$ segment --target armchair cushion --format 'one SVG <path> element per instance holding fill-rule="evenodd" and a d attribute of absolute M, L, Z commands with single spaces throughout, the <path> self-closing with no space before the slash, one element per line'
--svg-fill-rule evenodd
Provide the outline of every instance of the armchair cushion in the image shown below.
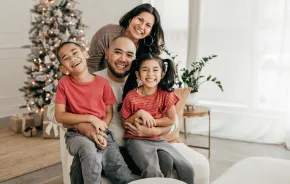
<path fill-rule="evenodd" d="M 177 128 L 170 133 L 166 135 L 162 136 L 169 142 L 172 143 L 181 142 L 179 138 L 179 135 L 180 123 L 182 119 L 183 115 L 183 109 L 186 103 L 188 97 L 190 93 L 191 88 L 176 88 L 174 91 L 174 92 L 179 98 L 180 99 L 176 105 L 176 111 L 178 118 L 178 124 Z"/>

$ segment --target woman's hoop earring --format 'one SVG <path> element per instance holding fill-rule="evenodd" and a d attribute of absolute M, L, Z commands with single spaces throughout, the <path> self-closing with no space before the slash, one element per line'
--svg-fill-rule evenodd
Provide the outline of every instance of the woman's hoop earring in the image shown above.
<path fill-rule="evenodd" d="M 150 35 L 149 35 L 145 37 L 144 40 L 144 44 L 149 47 L 153 44 L 154 40 L 152 36 Z M 149 37 L 151 41 L 149 42 L 151 43 L 146 43 L 146 38 Z"/>

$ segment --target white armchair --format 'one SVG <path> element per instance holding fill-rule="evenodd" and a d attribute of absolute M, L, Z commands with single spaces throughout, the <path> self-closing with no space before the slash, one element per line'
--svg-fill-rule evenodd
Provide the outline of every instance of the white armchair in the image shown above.
<path fill-rule="evenodd" d="M 188 147 L 184 144 L 180 142 L 179 137 L 179 124 L 175 130 L 165 137 L 171 144 L 174 147 L 191 163 L 194 169 L 195 175 L 195 184 L 209 184 L 209 175 L 210 171 L 209 167 L 209 163 L 206 157 Z M 61 156 L 63 171 L 63 180 L 64 184 L 70 184 L 70 179 L 69 174 L 72 161 L 73 157 L 67 151 L 64 138 L 64 134 L 66 130 L 65 128 L 61 127 L 60 132 L 60 144 Z M 190 88 L 180 88 L 175 90 L 176 95 L 181 99 L 176 106 L 176 110 L 180 121 L 183 113 L 183 108 L 190 91 Z M 49 106 L 47 113 L 49 119 L 53 121 L 51 114 L 54 114 L 54 108 L 50 108 L 53 106 Z M 103 184 L 112 184 L 107 178 L 103 177 Z M 174 171 L 171 177 L 176 178 L 176 174 Z"/>

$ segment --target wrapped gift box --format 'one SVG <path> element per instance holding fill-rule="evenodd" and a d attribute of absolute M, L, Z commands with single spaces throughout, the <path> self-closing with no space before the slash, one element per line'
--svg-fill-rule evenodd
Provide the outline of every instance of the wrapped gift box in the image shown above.
<path fill-rule="evenodd" d="M 35 113 L 34 115 L 33 113 L 34 122 L 34 126 L 38 127 L 42 127 L 43 117 L 43 113 Z"/>
<path fill-rule="evenodd" d="M 52 139 L 59 139 L 59 132 L 60 128 L 57 124 L 53 122 L 48 119 L 47 114 L 48 106 L 44 106 L 43 117 L 43 131 L 42 136 L 43 134 L 43 138 Z"/>
<path fill-rule="evenodd" d="M 48 105 L 47 105 L 43 107 L 44 111 L 43 109 L 43 121 L 49 121 L 48 117 L 47 116 Z"/>
<path fill-rule="evenodd" d="M 59 137 L 60 127 L 56 125 L 58 124 L 51 122 L 53 121 L 43 121 L 43 138 L 50 139 L 59 139 L 60 135 Z"/>
<path fill-rule="evenodd" d="M 24 132 L 22 131 L 26 128 L 34 125 L 34 118 L 30 116 L 24 115 L 25 116 L 19 115 L 14 115 L 10 117 L 9 116 L 9 120 L 12 131 L 13 131 L 17 133 Z"/>

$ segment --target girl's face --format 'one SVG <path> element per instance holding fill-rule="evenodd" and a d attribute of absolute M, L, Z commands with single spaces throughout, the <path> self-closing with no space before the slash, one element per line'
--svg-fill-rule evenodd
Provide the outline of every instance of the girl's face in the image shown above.
<path fill-rule="evenodd" d="M 154 24 L 155 20 L 154 16 L 151 13 L 147 12 L 143 12 L 133 18 L 131 20 L 127 29 L 126 30 L 127 35 L 125 35 L 129 37 L 133 40 L 139 40 L 144 38 L 149 35 L 151 31 Z"/>
<path fill-rule="evenodd" d="M 164 77 L 165 73 L 161 71 L 163 70 L 162 69 L 158 61 L 154 59 L 149 60 L 143 61 L 139 70 L 139 71 L 140 72 L 136 71 L 136 75 L 138 79 L 142 81 L 144 87 L 151 88 L 157 88 L 157 86 L 161 79 Z"/>

